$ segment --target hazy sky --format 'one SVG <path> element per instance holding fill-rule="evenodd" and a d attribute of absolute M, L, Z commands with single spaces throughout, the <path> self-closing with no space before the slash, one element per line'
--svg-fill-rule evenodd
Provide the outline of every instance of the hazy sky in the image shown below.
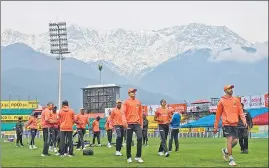
<path fill-rule="evenodd" d="M 48 22 L 53 21 L 65 21 L 69 24 L 77 24 L 84 27 L 93 28 L 104 30 L 119 28 L 126 28 L 135 30 L 142 29 L 151 30 L 187 24 L 196 22 L 204 24 L 226 26 L 247 40 L 252 42 L 261 41 L 268 41 L 268 1 L 264 2 L 233 2 L 229 1 L 219 2 L 208 2 L 204 1 L 200 2 L 184 2 L 180 1 L 174 2 L 143 2 L 139 1 L 129 2 L 89 2 L 68 1 L 48 2 L 6 2 L 1 2 L 1 33 L 5 29 L 9 28 L 26 33 L 42 33 L 48 31 Z"/>

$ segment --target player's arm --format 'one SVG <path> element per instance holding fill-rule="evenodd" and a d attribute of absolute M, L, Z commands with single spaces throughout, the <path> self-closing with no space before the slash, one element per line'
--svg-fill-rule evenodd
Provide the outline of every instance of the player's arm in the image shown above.
<path fill-rule="evenodd" d="M 90 128 L 90 124 L 88 116 L 86 122 L 88 126 L 88 130 Z"/>
<path fill-rule="evenodd" d="M 58 118 L 59 123 L 61 123 L 61 111 L 59 111 L 57 115 L 57 120 Z"/>
<path fill-rule="evenodd" d="M 155 112 L 154 119 L 154 121 L 161 122 L 163 121 L 158 118 L 159 116 L 159 110 L 158 108 Z"/>
<path fill-rule="evenodd" d="M 140 122 L 141 128 L 143 128 L 143 112 L 141 103 L 139 102 L 140 105 L 139 108 Z"/>
<path fill-rule="evenodd" d="M 79 119 L 80 115 L 79 117 L 79 114 L 78 114 L 74 116 L 75 120 L 74 118 L 74 123 L 79 124 L 80 124 Z"/>
<path fill-rule="evenodd" d="M 214 133 L 218 132 L 217 131 L 220 118 L 223 111 L 223 106 L 222 101 L 219 101 L 218 106 L 217 104 L 217 109 L 214 125 Z"/>
<path fill-rule="evenodd" d="M 33 119 L 31 117 L 27 123 L 26 122 L 25 128 L 27 128 L 33 121 Z"/>
<path fill-rule="evenodd" d="M 122 118 L 124 126 L 126 129 L 128 126 L 126 117 L 127 115 L 127 103 L 128 102 L 124 101 L 121 108 Z M 114 122 L 114 117 L 113 120 Z"/>
<path fill-rule="evenodd" d="M 72 109 L 72 121 L 74 125 L 76 118 L 75 117 L 75 113 Z"/>

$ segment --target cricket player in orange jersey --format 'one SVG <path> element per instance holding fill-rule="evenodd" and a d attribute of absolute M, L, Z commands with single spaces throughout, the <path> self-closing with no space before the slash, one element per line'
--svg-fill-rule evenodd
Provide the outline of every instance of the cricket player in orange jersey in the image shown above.
<path fill-rule="evenodd" d="M 56 153 L 58 152 L 56 148 L 57 138 L 58 133 L 59 135 L 59 125 L 60 123 L 58 119 L 57 108 L 56 106 L 55 106 L 50 114 L 50 119 L 55 122 L 51 123 L 50 124 L 50 131 L 49 129 L 50 135 L 50 145 L 49 150 L 50 152 L 54 151 Z"/>
<path fill-rule="evenodd" d="M 127 141 L 126 148 L 127 158 L 127 162 L 130 163 L 132 162 L 131 153 L 131 147 L 133 132 L 135 132 L 137 139 L 137 151 L 135 159 L 137 162 L 142 163 L 144 162 L 141 157 L 142 153 L 142 137 L 143 119 L 142 106 L 140 101 L 137 99 L 136 98 L 136 93 L 137 89 L 131 88 L 128 91 L 129 99 L 125 100 L 123 104 L 123 111 L 125 115 L 126 121 L 128 125 L 127 128 Z"/>
<path fill-rule="evenodd" d="M 159 128 L 159 132 L 161 139 L 161 143 L 158 152 L 159 155 L 161 156 L 166 155 L 164 156 L 169 157 L 169 153 L 167 147 L 167 142 L 166 144 L 168 134 L 169 132 L 169 126 L 172 115 L 172 113 L 174 110 L 168 108 L 166 102 L 167 101 L 163 99 L 160 101 L 161 107 L 157 109 L 155 113 L 154 120 L 158 122 Z"/>
<path fill-rule="evenodd" d="M 84 136 L 86 132 L 86 126 L 87 124 L 89 128 L 90 127 L 88 119 L 88 117 L 85 113 L 85 112 L 84 108 L 81 108 L 80 111 L 80 113 L 76 115 L 75 120 L 77 124 L 76 123 L 77 127 L 77 130 L 79 138 L 77 146 L 77 150 L 80 150 L 80 147 L 82 147 L 82 149 L 85 149 L 84 140 Z"/>
<path fill-rule="evenodd" d="M 240 102 L 238 98 L 233 97 L 233 91 L 234 85 L 226 85 L 224 88 L 225 96 L 222 97 L 219 102 L 217 108 L 216 117 L 214 125 L 214 129 L 213 131 L 216 135 L 220 118 L 222 119 L 222 124 L 224 136 L 225 137 L 227 138 L 227 147 L 226 149 L 222 149 L 223 158 L 227 161 L 229 161 L 229 165 L 232 166 L 236 166 L 236 164 L 232 155 L 232 149 L 238 142 L 238 130 L 237 125 L 238 127 L 239 118 L 239 116 L 243 123 L 247 128 L 247 126 L 246 119 L 243 112 L 243 109 Z"/>
<path fill-rule="evenodd" d="M 107 147 L 109 148 L 113 147 L 111 145 L 112 139 L 113 125 L 113 120 L 111 118 L 111 112 L 109 109 L 109 115 L 106 120 L 105 126 L 106 132 L 107 130 L 107 134 L 108 142 Z"/>
<path fill-rule="evenodd" d="M 35 114 L 31 117 L 30 117 L 28 122 L 25 127 L 27 128 L 28 126 L 30 129 L 31 135 L 31 139 L 29 147 L 29 149 L 37 149 L 37 147 L 35 145 L 35 138 L 37 131 L 38 113 L 37 115 L 37 113 L 33 113 Z"/>
<path fill-rule="evenodd" d="M 54 107 L 54 104 L 51 102 L 50 101 L 47 105 L 47 107 L 42 111 L 41 116 L 41 123 L 43 135 L 44 146 L 43 147 L 43 151 L 41 155 L 43 157 L 51 155 L 48 152 L 50 140 L 50 134 L 49 127 L 50 129 L 50 124 L 54 122 L 55 121 L 52 121 L 50 117 L 50 113 L 51 113 Z"/>
<path fill-rule="evenodd" d="M 99 122 L 101 118 L 99 117 L 101 116 L 97 116 L 95 120 L 93 121 L 92 126 L 93 137 L 93 141 L 92 146 L 96 145 L 95 144 L 95 138 L 97 138 L 98 145 L 96 146 L 101 146 L 100 139 L 100 122 Z"/>
<path fill-rule="evenodd" d="M 60 153 L 59 153 L 61 157 L 64 157 L 64 155 L 66 151 L 66 145 L 67 143 L 69 149 L 67 155 L 70 157 L 74 156 L 73 151 L 73 141 L 72 137 L 73 131 L 73 125 L 75 122 L 75 112 L 71 109 L 69 108 L 69 104 L 66 100 L 62 102 L 62 107 L 59 112 L 58 117 L 60 121 Z"/>
<path fill-rule="evenodd" d="M 123 114 L 123 112 L 121 108 L 122 104 L 120 100 L 118 100 L 116 101 L 117 105 L 112 111 L 111 114 L 111 119 L 115 128 L 116 132 L 116 156 L 122 156 L 121 149 L 123 141 L 124 131 L 124 127 L 127 127 L 126 119 L 125 118 L 125 114 Z"/>

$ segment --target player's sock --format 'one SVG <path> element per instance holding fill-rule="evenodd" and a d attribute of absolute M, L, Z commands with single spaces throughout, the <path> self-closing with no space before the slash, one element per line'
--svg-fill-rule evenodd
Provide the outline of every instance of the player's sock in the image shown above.
<path fill-rule="evenodd" d="M 228 153 L 228 151 L 226 147 L 224 151 L 226 152 L 224 153 Z"/>
<path fill-rule="evenodd" d="M 233 160 L 232 154 L 230 157 L 229 155 L 229 160 Z"/>

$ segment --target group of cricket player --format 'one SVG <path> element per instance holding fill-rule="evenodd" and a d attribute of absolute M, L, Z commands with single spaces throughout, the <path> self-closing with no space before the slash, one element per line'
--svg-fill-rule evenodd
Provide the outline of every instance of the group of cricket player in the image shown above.
<path fill-rule="evenodd" d="M 74 147 L 73 138 L 78 134 L 78 141 L 76 145 L 76 150 L 86 150 L 87 145 L 84 140 L 84 136 L 86 132 L 86 126 L 90 127 L 88 116 L 83 107 L 76 116 L 74 111 L 69 107 L 69 103 L 66 100 L 62 102 L 62 106 L 57 113 L 56 108 L 52 102 L 48 103 L 46 108 L 41 112 L 41 123 L 43 134 L 43 146 L 42 157 L 50 156 L 49 152 L 53 152 L 58 156 L 63 157 L 67 156 L 70 157 L 74 156 L 73 147 Z M 105 127 L 107 134 L 108 142 L 107 147 L 112 148 L 112 135 L 114 130 L 116 137 L 116 156 L 123 156 L 121 149 L 124 144 L 123 138 L 126 140 L 126 156 L 128 164 L 132 162 L 131 148 L 133 144 L 133 133 L 135 133 L 137 140 L 136 146 L 137 150 L 134 159 L 136 162 L 143 163 L 142 154 L 142 145 L 148 146 L 148 121 L 145 114 L 142 109 L 142 104 L 136 97 L 137 89 L 131 88 L 128 91 L 129 98 L 123 102 L 119 100 L 116 101 L 116 107 L 110 112 L 106 120 Z M 236 165 L 235 161 L 232 155 L 232 149 L 238 142 L 238 137 L 241 148 L 241 153 L 248 153 L 248 131 L 252 126 L 252 119 L 249 113 L 244 109 L 239 99 L 233 96 L 233 85 L 226 85 L 224 88 L 225 95 L 220 100 L 217 107 L 216 117 L 213 131 L 216 135 L 218 131 L 219 120 L 222 119 L 223 136 L 227 138 L 227 146 L 221 150 L 224 159 L 232 166 Z M 158 155 L 162 156 L 169 157 L 172 151 L 173 141 L 175 142 L 175 152 L 179 152 L 179 133 L 181 114 L 182 113 L 168 107 L 166 100 L 162 99 L 160 102 L 160 107 L 156 109 L 154 119 L 158 124 L 161 142 L 158 151 Z M 34 114 L 29 120 L 25 126 L 26 128 L 30 129 L 31 135 L 31 140 L 29 144 L 29 149 L 36 149 L 35 140 L 37 129 L 38 115 Z M 97 137 L 97 146 L 101 146 L 100 139 L 100 126 L 99 124 L 100 118 L 98 115 L 91 126 L 93 137 L 90 147 L 95 145 L 95 140 Z M 16 125 L 16 132 L 17 136 L 16 147 L 23 147 L 22 138 L 23 127 L 22 118 L 19 118 L 19 121 Z M 73 125 L 76 124 L 76 131 L 73 136 Z M 169 140 L 167 145 L 167 137 Z"/>

